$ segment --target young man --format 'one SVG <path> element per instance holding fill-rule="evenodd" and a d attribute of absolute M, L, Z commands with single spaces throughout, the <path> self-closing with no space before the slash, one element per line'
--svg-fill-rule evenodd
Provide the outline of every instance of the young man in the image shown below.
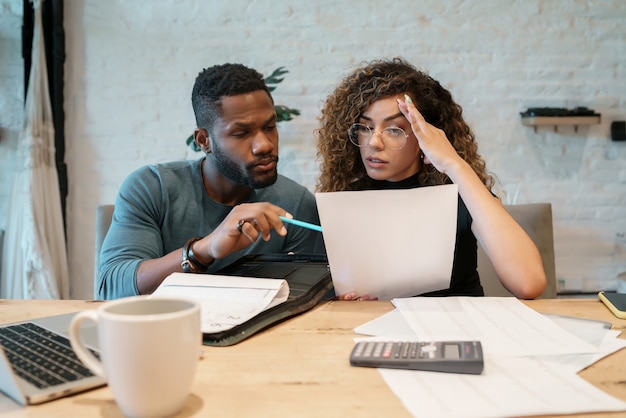
<path fill-rule="evenodd" d="M 277 173 L 278 153 L 278 132 L 273 100 L 261 74 L 240 64 L 222 64 L 203 70 L 198 76 L 193 87 L 192 100 L 197 126 L 194 133 L 195 142 L 206 155 L 196 161 L 179 161 L 142 167 L 131 174 L 121 186 L 116 201 L 112 224 L 104 241 L 101 253 L 99 296 L 105 299 L 152 293 L 171 272 L 215 272 L 245 254 L 258 253 L 323 253 L 321 233 L 298 227 L 286 228 L 278 216 L 291 217 L 313 223 L 319 223 L 314 196 L 304 187 Z"/>

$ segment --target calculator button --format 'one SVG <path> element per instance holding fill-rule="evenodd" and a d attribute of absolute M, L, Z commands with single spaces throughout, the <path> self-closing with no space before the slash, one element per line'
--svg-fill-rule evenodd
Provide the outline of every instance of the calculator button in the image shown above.
<path fill-rule="evenodd" d="M 388 343 L 384 345 L 384 349 L 382 351 L 381 356 L 385 358 L 389 358 L 392 356 L 393 350 L 393 343 Z"/>
<path fill-rule="evenodd" d="M 409 343 L 402 343 L 401 348 L 401 354 L 402 358 L 407 358 L 409 354 L 409 350 L 410 346 Z"/>
<path fill-rule="evenodd" d="M 416 358 L 418 353 L 418 344 L 416 343 L 411 343 L 410 346 L 410 357 L 412 358 Z"/>
<path fill-rule="evenodd" d="M 372 355 L 375 357 L 380 357 L 382 354 L 385 344 L 383 343 L 375 343 L 374 349 Z"/>

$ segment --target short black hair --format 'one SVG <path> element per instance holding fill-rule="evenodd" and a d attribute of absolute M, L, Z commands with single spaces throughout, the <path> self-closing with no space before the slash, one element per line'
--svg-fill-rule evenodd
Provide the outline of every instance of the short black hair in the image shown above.
<path fill-rule="evenodd" d="M 195 81 L 191 96 L 197 126 L 211 131 L 216 120 L 221 117 L 221 101 L 223 97 L 239 95 L 261 90 L 265 91 L 273 102 L 273 99 L 262 75 L 257 71 L 240 64 L 225 63 L 227 64 L 216 65 L 205 69 L 200 72 Z"/>

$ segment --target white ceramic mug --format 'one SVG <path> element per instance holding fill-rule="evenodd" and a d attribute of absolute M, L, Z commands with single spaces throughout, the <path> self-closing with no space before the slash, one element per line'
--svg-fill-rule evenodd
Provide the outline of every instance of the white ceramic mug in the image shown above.
<path fill-rule="evenodd" d="M 71 344 L 78 357 L 96 374 L 105 378 L 122 412 L 129 417 L 159 417 L 171 415 L 182 409 L 190 392 L 199 359 L 202 342 L 200 323 L 200 305 L 192 300 L 167 297 L 135 296 L 107 302 L 97 309 L 79 312 L 72 320 L 69 332 Z M 80 338 L 80 324 L 87 319 L 97 324 L 101 363 L 86 349 Z"/>

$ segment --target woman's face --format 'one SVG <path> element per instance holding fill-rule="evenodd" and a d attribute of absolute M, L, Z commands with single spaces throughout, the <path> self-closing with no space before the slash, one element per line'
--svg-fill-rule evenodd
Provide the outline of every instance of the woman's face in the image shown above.
<path fill-rule="evenodd" d="M 403 97 L 399 95 L 377 100 L 368 107 L 361 117 L 358 122 L 368 127 L 374 132 L 368 140 L 362 141 L 359 148 L 362 161 L 370 178 L 377 180 L 385 180 L 395 182 L 403 180 L 417 173 L 420 166 L 420 161 L 419 157 L 420 151 L 419 145 L 408 121 L 400 111 L 396 100 Z M 390 127 L 402 129 L 408 135 L 405 146 L 400 149 L 391 149 L 389 145 L 385 140 L 383 130 Z"/>

